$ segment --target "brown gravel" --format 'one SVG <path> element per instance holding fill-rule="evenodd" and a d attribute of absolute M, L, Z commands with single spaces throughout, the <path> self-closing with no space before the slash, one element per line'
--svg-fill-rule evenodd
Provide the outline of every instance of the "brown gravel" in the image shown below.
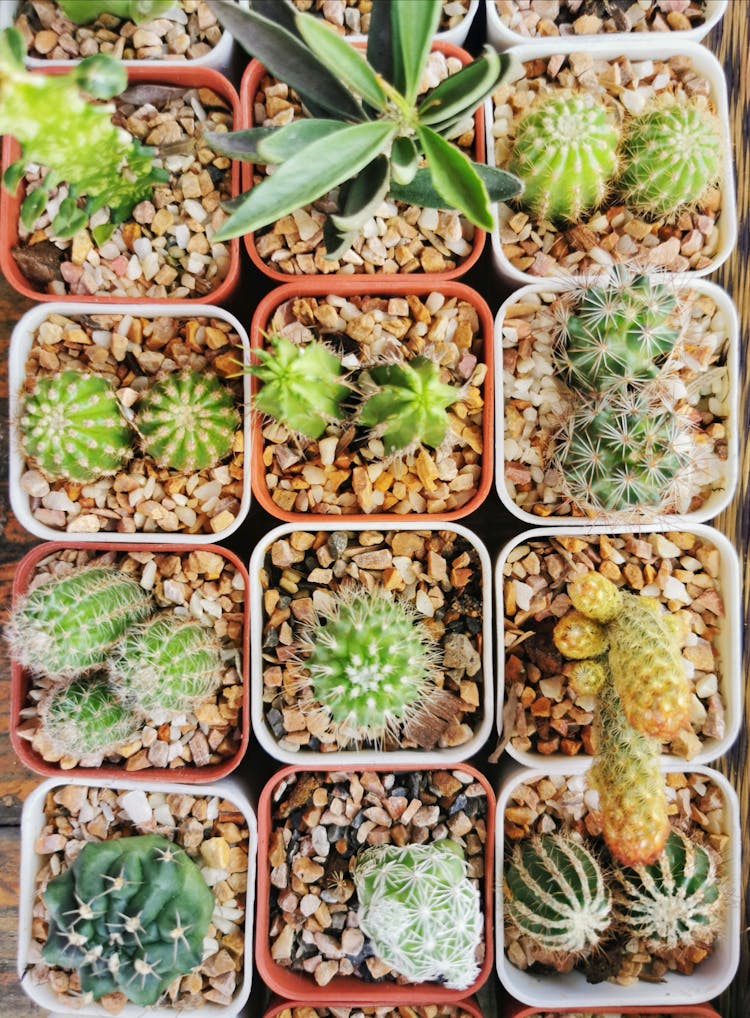
<path fill-rule="evenodd" d="M 576 575 L 595 568 L 625 590 L 657 598 L 668 611 L 679 615 L 684 622 L 683 662 L 693 687 L 691 718 L 692 733 L 680 733 L 665 751 L 689 759 L 702 750 L 704 739 L 721 739 L 726 731 L 722 670 L 716 643 L 723 621 L 724 609 L 719 581 L 720 563 L 718 548 L 686 531 L 654 534 L 539 538 L 517 546 L 509 555 L 504 570 L 505 724 L 512 725 L 511 744 L 520 751 L 571 756 L 591 754 L 591 733 L 596 697 L 576 695 L 568 684 L 568 667 L 554 646 L 551 635 L 555 622 L 572 607 L 565 587 Z"/>
<path fill-rule="evenodd" d="M 45 734 L 40 731 L 37 704 L 54 683 L 50 678 L 30 676 L 25 707 L 21 710 L 18 732 L 46 762 L 58 764 L 63 771 L 79 767 L 100 767 L 103 763 L 122 767 L 126 773 L 149 768 L 192 769 L 217 764 L 237 754 L 242 739 L 241 716 L 243 692 L 242 675 L 242 657 L 244 650 L 243 615 L 245 595 L 244 580 L 229 560 L 209 550 L 197 549 L 189 553 L 154 553 L 147 550 L 125 553 L 68 549 L 55 552 L 41 560 L 36 567 L 29 589 L 34 589 L 53 577 L 60 578 L 85 565 L 112 565 L 138 579 L 143 588 L 151 591 L 158 610 L 173 609 L 176 617 L 197 619 L 214 630 L 221 642 L 223 665 L 220 685 L 215 694 L 193 710 L 173 718 L 146 718 L 138 736 L 105 757 L 100 753 L 78 758 L 56 752 Z"/>
<path fill-rule="evenodd" d="M 474 1018 L 473 1014 L 459 1006 L 445 1004 L 429 1005 L 403 1005 L 396 1007 L 379 1006 L 375 1007 L 361 1006 L 351 1007 L 347 1006 L 323 1007 L 300 1006 L 285 1008 L 278 1012 L 274 1018 Z"/>
<path fill-rule="evenodd" d="M 341 35 L 365 34 L 369 31 L 370 15 L 373 0 L 292 0 L 297 9 L 317 14 L 335 28 Z M 470 0 L 442 0 L 442 10 L 439 31 L 449 30 L 457 26 L 464 18 L 468 12 Z"/>
<path fill-rule="evenodd" d="M 522 36 L 532 38 L 623 32 L 659 32 L 686 31 L 699 27 L 705 20 L 703 0 L 610 0 L 495 0 L 498 15 L 505 26 Z"/>
<path fill-rule="evenodd" d="M 211 1004 L 229 1007 L 243 977 L 246 893 L 248 877 L 248 854 L 255 851 L 243 813 L 232 802 L 215 796 L 122 790 L 64 785 L 47 793 L 44 812 L 45 824 L 35 843 L 35 851 L 39 859 L 28 962 L 33 983 L 48 986 L 59 996 L 61 1006 L 80 1007 L 82 999 L 77 973 L 48 965 L 41 959 L 41 949 L 47 938 L 47 916 L 42 894 L 50 879 L 68 868 L 85 843 L 139 834 L 158 833 L 181 845 L 200 867 L 215 896 L 216 904 L 203 949 L 208 949 L 200 966 L 171 983 L 159 1004 L 186 1010 Z M 102 998 L 99 1005 L 112 1014 L 118 1014 L 127 1003 L 123 994 L 115 993 Z"/>

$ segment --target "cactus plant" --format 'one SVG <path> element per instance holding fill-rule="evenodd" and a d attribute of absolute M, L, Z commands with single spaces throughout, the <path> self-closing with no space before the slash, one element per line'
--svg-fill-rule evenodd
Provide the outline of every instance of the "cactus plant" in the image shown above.
<path fill-rule="evenodd" d="M 160 17 L 175 6 L 175 0 L 58 0 L 58 4 L 62 12 L 72 21 L 79 24 L 86 24 L 93 21 L 104 13 L 126 20 L 130 20 L 137 24 L 144 21 Z"/>
<path fill-rule="evenodd" d="M 77 971 L 83 991 L 97 999 L 117 991 L 138 1006 L 154 1005 L 172 980 L 201 964 L 204 940 L 214 908 L 214 898 L 199 869 L 182 848 L 160 835 L 150 834 L 85 844 L 69 868 L 50 880 L 43 895 L 48 914 L 49 932 L 42 953 L 46 963 Z"/>
<path fill-rule="evenodd" d="M 598 622 L 575 610 L 571 610 L 557 622 L 553 631 L 553 641 L 558 650 L 567 657 L 574 660 L 600 657 L 608 648 L 608 641 L 606 631 Z"/>
<path fill-rule="evenodd" d="M 342 366 L 340 360 L 322 343 L 315 341 L 299 346 L 280 334 L 273 334 L 266 337 L 270 349 L 256 349 L 255 354 L 259 362 L 246 369 L 264 383 L 253 399 L 255 409 L 284 424 L 289 430 L 314 439 L 321 437 L 329 423 L 343 417 L 342 404 L 351 390 L 342 381 Z"/>
<path fill-rule="evenodd" d="M 102 665 L 114 644 L 128 627 L 142 620 L 152 612 L 154 606 L 150 594 L 134 579 L 113 567 L 89 566 L 62 578 L 53 579 L 26 594 L 13 609 L 6 631 L 13 656 L 21 665 L 41 674 L 61 678 L 72 677 Z"/>
<path fill-rule="evenodd" d="M 171 612 L 163 612 L 128 630 L 114 647 L 108 663 L 110 682 L 124 703 L 150 717 L 160 714 L 181 714 L 208 698 L 217 688 L 221 680 L 221 666 L 220 647 L 213 628 L 207 628 L 194 620 L 176 618 Z"/>
<path fill-rule="evenodd" d="M 376 845 L 358 854 L 354 871 L 354 881 L 359 903 L 359 924 L 380 959 L 413 982 L 440 981 L 448 988 L 462 990 L 472 985 L 479 973 L 476 956 L 483 929 L 479 890 L 467 877 L 464 851 L 455 841 L 443 840 L 421 845 Z"/>
<path fill-rule="evenodd" d="M 672 100 L 658 103 L 632 119 L 627 126 L 622 147 L 622 172 L 617 183 L 618 191 L 627 205 L 636 211 L 653 218 L 672 216 L 684 207 L 699 206 L 706 193 L 719 179 L 723 155 L 719 122 L 713 114 L 695 104 Z"/>
<path fill-rule="evenodd" d="M 378 389 L 367 397 L 361 408 L 358 420 L 361 425 L 376 429 L 375 434 L 382 439 L 386 454 L 401 452 L 418 442 L 434 449 L 441 445 L 448 431 L 449 423 L 447 409 L 461 398 L 462 390 L 440 381 L 440 367 L 432 360 L 421 355 L 404 362 L 374 366 L 369 369 L 369 376 Z"/>
<path fill-rule="evenodd" d="M 94 753 L 106 754 L 118 746 L 134 737 L 142 725 L 133 713 L 120 702 L 103 676 L 92 676 L 74 680 L 67 684 L 53 686 L 48 695 L 40 702 L 39 713 L 42 731 L 50 740 L 56 752 L 78 757 Z"/>
<path fill-rule="evenodd" d="M 508 166 L 509 170 L 523 181 L 524 191 L 518 202 L 540 219 L 564 222 L 577 220 L 585 212 L 603 202 L 618 166 L 619 127 L 614 123 L 611 113 L 598 97 L 584 92 L 541 97 L 519 121 Z"/>
<path fill-rule="evenodd" d="M 34 380 L 33 389 L 21 397 L 18 427 L 23 455 L 52 480 L 63 479 L 84 483 L 116 473 L 131 454 L 132 435 L 110 381 L 104 377 L 73 369 L 68 369 L 51 376 L 39 376 Z"/>
<path fill-rule="evenodd" d="M 517 843 L 504 875 L 504 910 L 506 921 L 516 927 L 542 949 L 559 957 L 562 965 L 592 953 L 602 941 L 612 922 L 612 901 L 598 860 L 579 839 L 569 834 L 547 834 Z"/>
<path fill-rule="evenodd" d="M 137 406 L 136 425 L 141 437 L 142 450 L 160 465 L 184 473 L 214 467 L 231 452 L 235 432 L 241 422 L 231 394 L 216 376 L 203 374 L 191 369 L 186 369 L 178 373 L 168 375 L 157 381 L 145 391 Z"/>

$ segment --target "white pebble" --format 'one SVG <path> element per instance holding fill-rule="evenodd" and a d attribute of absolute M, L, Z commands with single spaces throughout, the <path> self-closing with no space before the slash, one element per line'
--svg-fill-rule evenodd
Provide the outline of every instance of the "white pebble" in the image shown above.
<path fill-rule="evenodd" d="M 123 794 L 118 797 L 118 802 L 120 806 L 134 824 L 138 825 L 143 824 L 150 820 L 152 816 L 152 810 L 145 792 L 140 790 L 134 790 Z"/>

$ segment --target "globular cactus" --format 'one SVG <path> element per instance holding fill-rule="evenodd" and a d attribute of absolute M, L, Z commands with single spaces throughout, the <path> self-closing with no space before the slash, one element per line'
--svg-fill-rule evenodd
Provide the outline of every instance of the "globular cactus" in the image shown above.
<path fill-rule="evenodd" d="M 504 872 L 504 911 L 506 921 L 546 952 L 551 952 L 560 957 L 560 962 L 577 959 L 594 951 L 604 938 L 612 922 L 611 894 L 605 882 L 600 863 L 581 841 L 569 834 L 555 833 L 523 840 L 514 846 L 512 857 Z"/>
<path fill-rule="evenodd" d="M 103 664 L 112 647 L 128 627 L 144 619 L 153 611 L 154 605 L 150 594 L 134 579 L 113 567 L 89 566 L 63 578 L 53 579 L 26 594 L 13 609 L 6 631 L 13 657 L 22 665 L 37 673 L 60 678 L 72 677 Z"/>
<path fill-rule="evenodd" d="M 108 664 L 110 681 L 124 703 L 148 716 L 158 714 L 181 714 L 207 699 L 220 685 L 222 672 L 219 642 L 214 631 L 193 620 L 176 618 L 172 613 L 163 612 L 128 630 L 114 648 Z"/>
<path fill-rule="evenodd" d="M 599 657 L 608 649 L 607 631 L 597 622 L 578 611 L 572 609 L 556 623 L 553 632 L 553 641 L 558 650 L 568 658 L 575 660 Z"/>
<path fill-rule="evenodd" d="M 671 216 L 684 207 L 699 206 L 707 191 L 718 181 L 724 154 L 718 119 L 711 113 L 687 102 L 671 101 L 657 104 L 630 120 L 623 140 L 622 151 L 622 172 L 617 182 L 617 189 L 623 201 L 633 210 L 653 218 Z"/>
<path fill-rule="evenodd" d="M 615 917 L 628 933 L 644 942 L 647 950 L 657 952 L 694 947 L 708 948 L 716 936 L 724 906 L 724 900 L 713 855 L 706 849 L 675 828 L 670 834 L 664 850 L 652 864 L 630 867 L 614 866 L 613 902 Z"/>
<path fill-rule="evenodd" d="M 342 381 L 343 368 L 340 360 L 321 343 L 314 341 L 301 346 L 278 334 L 266 336 L 269 349 L 257 349 L 253 351 L 259 362 L 246 369 L 263 382 L 262 386 L 253 399 L 254 408 L 283 424 L 291 431 L 313 439 L 321 437 L 330 423 L 343 418 L 342 404 L 351 391 Z"/>
<path fill-rule="evenodd" d="M 86 24 L 92 22 L 102 14 L 109 14 L 122 19 L 127 19 L 137 23 L 160 17 L 175 6 L 174 0 L 58 0 L 58 4 L 62 12 L 72 21 L 79 24 Z"/>
<path fill-rule="evenodd" d="M 591 659 L 575 660 L 565 665 L 564 672 L 568 678 L 570 687 L 577 695 L 582 696 L 596 695 L 603 687 L 608 678 L 608 674 L 605 660 L 601 658 L 589 658 Z"/>
<path fill-rule="evenodd" d="M 43 895 L 48 915 L 49 933 L 41 954 L 47 963 L 77 972 L 82 990 L 97 999 L 118 991 L 139 1007 L 154 1005 L 172 980 L 201 964 L 204 941 L 214 907 L 214 897 L 199 869 L 182 848 L 160 835 L 150 834 L 85 844 L 70 867 L 49 882 Z"/>
<path fill-rule="evenodd" d="M 359 926 L 370 939 L 376 956 L 412 982 L 440 981 L 449 989 L 466 990 L 478 977 L 477 950 L 482 940 L 483 924 L 479 891 L 466 874 L 467 867 L 463 850 L 455 841 L 443 840 L 421 845 L 380 845 L 369 848 L 358 855 L 354 872 L 354 881 L 359 903 Z"/>
<path fill-rule="evenodd" d="M 95 753 L 107 754 L 123 743 L 133 738 L 142 726 L 131 710 L 121 703 L 103 676 L 77 678 L 68 684 L 54 686 L 39 706 L 41 730 L 49 739 L 57 752 L 78 757 Z"/>
<path fill-rule="evenodd" d="M 519 202 L 538 218 L 564 222 L 577 220 L 588 210 L 601 204 L 608 193 L 611 179 L 617 171 L 620 130 L 614 121 L 610 110 L 595 96 L 584 92 L 541 97 L 519 121 L 508 168 L 524 182 L 524 190 Z"/>
<path fill-rule="evenodd" d="M 622 606 L 622 596 L 620 591 L 614 583 L 602 574 L 594 570 L 588 570 L 578 576 L 567 585 L 567 593 L 575 610 L 583 614 L 590 619 L 605 624 L 610 622 L 616 617 Z"/>
<path fill-rule="evenodd" d="M 23 455 L 51 480 L 64 479 L 84 484 L 115 473 L 132 454 L 132 431 L 125 419 L 111 383 L 107 378 L 74 369 L 67 369 L 53 376 L 40 376 L 35 379 L 33 389 L 21 397 L 18 427 Z"/>
<path fill-rule="evenodd" d="M 371 367 L 368 373 L 378 389 L 367 397 L 361 408 L 358 421 L 362 426 L 376 429 L 375 434 L 382 439 L 386 454 L 404 451 L 417 442 L 434 449 L 441 445 L 448 431 L 449 419 L 446 410 L 461 398 L 461 389 L 440 381 L 440 366 L 428 357 L 418 356 L 408 361 Z"/>
<path fill-rule="evenodd" d="M 189 473 L 216 466 L 232 451 L 234 434 L 241 421 L 231 393 L 216 376 L 203 374 L 189 368 L 156 381 L 142 396 L 137 407 L 136 426 L 141 438 L 142 451 L 154 459 L 158 465 L 184 473 Z"/>

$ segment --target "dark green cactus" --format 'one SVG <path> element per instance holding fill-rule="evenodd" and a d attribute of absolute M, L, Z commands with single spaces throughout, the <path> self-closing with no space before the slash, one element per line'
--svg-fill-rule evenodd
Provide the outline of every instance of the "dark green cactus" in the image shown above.
<path fill-rule="evenodd" d="M 134 737 L 143 725 L 117 698 L 104 677 L 83 677 L 65 685 L 53 687 L 48 696 L 40 702 L 39 712 L 42 731 L 47 735 L 58 752 L 79 757 L 94 753 L 107 753 Z"/>

